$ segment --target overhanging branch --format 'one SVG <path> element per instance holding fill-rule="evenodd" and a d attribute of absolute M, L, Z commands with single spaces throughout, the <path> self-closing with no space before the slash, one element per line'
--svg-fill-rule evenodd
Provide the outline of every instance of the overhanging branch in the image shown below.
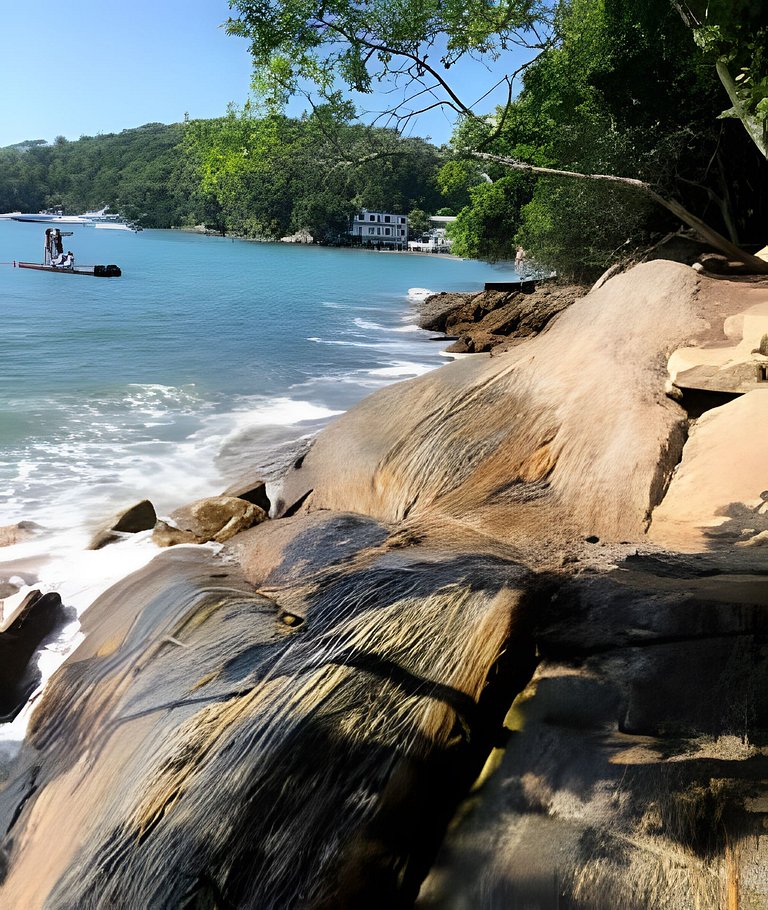
<path fill-rule="evenodd" d="M 727 256 L 748 266 L 754 274 L 768 274 L 768 262 L 741 249 L 674 200 L 666 199 L 657 193 L 649 183 L 636 179 L 612 175 L 590 174 L 536 166 L 514 159 L 485 152 L 472 151 L 468 153 L 473 157 L 496 163 L 509 168 L 538 175 L 558 177 L 586 181 L 606 183 L 633 188 L 673 214 L 697 233 L 700 237 Z"/>

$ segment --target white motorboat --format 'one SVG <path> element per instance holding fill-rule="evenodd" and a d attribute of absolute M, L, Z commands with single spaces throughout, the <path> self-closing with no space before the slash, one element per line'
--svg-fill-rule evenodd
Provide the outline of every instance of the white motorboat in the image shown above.
<path fill-rule="evenodd" d="M 84 225 L 90 223 L 84 216 L 70 215 L 65 215 L 58 213 L 40 212 L 35 214 L 29 213 L 10 214 L 10 219 L 15 221 L 24 222 L 46 223 L 59 225 L 64 224 L 77 224 Z"/>

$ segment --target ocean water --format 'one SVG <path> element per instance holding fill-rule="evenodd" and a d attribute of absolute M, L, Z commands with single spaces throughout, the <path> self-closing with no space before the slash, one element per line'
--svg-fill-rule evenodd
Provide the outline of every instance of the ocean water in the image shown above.
<path fill-rule="evenodd" d="M 118 232 L 76 227 L 66 242 L 80 264 L 117 263 L 124 271 L 121 279 L 60 276 L 0 266 L 0 525 L 27 519 L 54 530 L 87 530 L 121 506 L 147 496 L 162 514 L 191 499 L 217 492 L 246 469 L 275 471 L 291 441 L 311 433 L 372 390 L 395 380 L 416 376 L 445 362 L 440 345 L 414 326 L 408 291 L 414 288 L 441 290 L 477 289 L 500 272 L 483 263 L 440 258 L 247 242 L 170 231 Z M 0 261 L 41 261 L 44 226 L 0 221 Z"/>
<path fill-rule="evenodd" d="M 195 498 L 218 493 L 245 471 L 275 478 L 301 445 L 332 418 L 378 387 L 422 374 L 444 363 L 443 345 L 414 325 L 413 300 L 427 290 L 473 290 L 501 272 L 483 263 L 442 258 L 245 242 L 170 231 L 118 232 L 76 227 L 67 244 L 80 264 L 118 264 L 124 272 L 120 279 L 54 275 L 12 268 L 13 260 L 41 262 L 44 225 L 0 223 L 0 526 L 27 519 L 41 526 L 33 539 L 0 549 L 0 581 L 16 586 L 18 593 L 0 604 L 5 616 L 31 588 L 58 592 L 75 617 L 34 658 L 42 675 L 41 685 L 13 723 L 0 724 L 0 760 L 16 753 L 37 699 L 52 673 L 83 639 L 79 618 L 101 592 L 157 555 L 148 531 L 96 551 L 85 550 L 92 531 L 122 507 L 148 497 L 162 516 Z"/>

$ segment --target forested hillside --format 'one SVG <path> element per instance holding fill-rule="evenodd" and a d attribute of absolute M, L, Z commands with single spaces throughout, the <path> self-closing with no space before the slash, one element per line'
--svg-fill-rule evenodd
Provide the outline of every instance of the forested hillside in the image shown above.
<path fill-rule="evenodd" d="M 181 153 L 183 126 L 153 123 L 116 134 L 87 137 L 71 142 L 60 137 L 51 145 L 34 142 L 23 143 L 0 150 L 0 211 L 35 212 L 50 206 L 61 206 L 68 213 L 77 213 L 105 205 L 149 227 L 168 227 L 189 221 L 195 203 L 194 176 L 189 170 Z"/>
<path fill-rule="evenodd" d="M 163 228 L 203 223 L 217 231 L 271 239 L 299 229 L 309 229 L 318 239 L 333 241 L 344 233 L 350 214 L 363 207 L 409 212 L 415 208 L 434 212 L 452 200 L 459 205 L 468 199 L 465 193 L 442 195 L 435 180 L 442 160 L 438 149 L 422 139 L 402 139 L 393 131 L 362 126 L 347 119 L 331 138 L 323 133 L 323 111 L 310 118 L 294 119 L 277 114 L 255 116 L 247 104 L 241 111 L 233 108 L 222 118 L 167 125 L 153 123 L 116 134 L 85 137 L 71 143 L 60 137 L 50 145 L 37 139 L 0 149 L 0 211 L 35 211 L 58 205 L 71 214 L 106 205 L 145 226 Z"/>

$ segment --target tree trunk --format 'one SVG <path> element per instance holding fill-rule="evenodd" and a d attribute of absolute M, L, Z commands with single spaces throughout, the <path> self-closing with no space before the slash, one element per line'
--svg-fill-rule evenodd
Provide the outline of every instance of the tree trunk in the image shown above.
<path fill-rule="evenodd" d="M 666 209 L 695 231 L 705 241 L 731 259 L 744 263 L 754 274 L 768 274 L 768 262 L 744 251 L 674 200 L 668 200 L 658 194 L 649 184 L 637 179 L 611 175 L 589 174 L 534 166 L 514 159 L 483 152 L 470 152 L 473 157 L 494 162 L 510 168 L 540 175 L 617 184 L 635 189 Z"/>

